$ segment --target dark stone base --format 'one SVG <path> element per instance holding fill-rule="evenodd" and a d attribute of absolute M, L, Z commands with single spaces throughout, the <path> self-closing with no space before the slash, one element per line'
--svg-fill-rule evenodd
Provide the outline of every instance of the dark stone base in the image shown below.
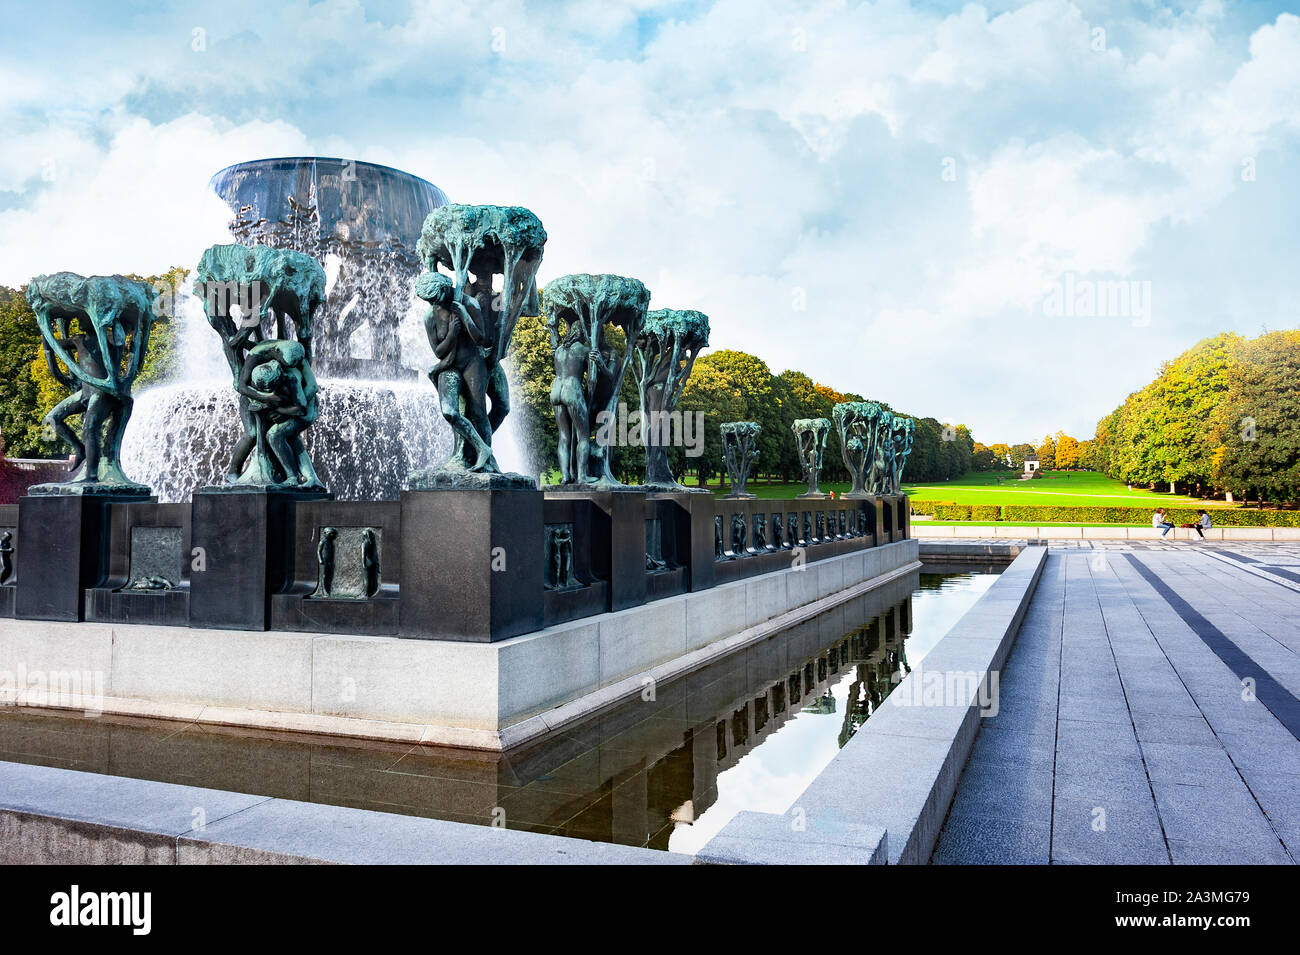
<path fill-rule="evenodd" d="M 111 508 L 114 502 L 146 500 L 138 496 L 124 498 L 97 494 L 50 494 L 42 496 L 26 496 L 20 500 L 16 550 L 18 573 L 15 616 L 19 618 L 67 621 L 84 620 L 84 594 L 88 588 L 100 586 L 108 574 L 110 550 L 115 543 L 111 530 Z"/>
<path fill-rule="evenodd" d="M 412 491 L 425 490 L 478 491 L 516 490 L 537 490 L 537 481 L 530 476 L 508 472 L 470 472 L 465 470 L 441 467 L 421 470 L 409 474 L 408 485 Z"/>
<path fill-rule="evenodd" d="M 687 592 L 689 581 L 689 570 L 684 567 L 672 567 L 647 572 L 646 585 L 647 600 L 655 600 Z"/>
<path fill-rule="evenodd" d="M 644 494 L 658 490 L 648 486 L 640 485 L 627 485 L 619 483 L 569 483 L 565 484 L 543 485 L 541 489 L 548 494 L 563 494 L 586 495 L 609 493 L 635 493 Z"/>
<path fill-rule="evenodd" d="M 583 587 L 564 590 L 545 590 L 544 595 L 544 621 L 546 626 L 551 626 L 583 617 L 591 616 L 605 612 L 608 598 L 606 581 L 598 580 L 593 583 Z"/>
<path fill-rule="evenodd" d="M 272 595 L 271 601 L 272 629 L 299 632 L 340 633 L 379 636 L 394 636 L 398 634 L 400 623 L 400 603 L 395 587 L 380 592 L 376 597 L 367 599 L 344 599 L 316 598 L 293 593 Z"/>
<path fill-rule="evenodd" d="M 298 502 L 310 498 L 299 492 L 258 492 L 254 490 L 231 490 L 235 485 L 201 489 L 192 496 L 191 546 L 201 555 L 203 570 L 191 563 L 190 625 L 223 629 L 266 630 L 270 623 L 270 595 L 287 590 L 293 579 L 293 559 L 295 543 L 295 507 Z"/>
<path fill-rule="evenodd" d="M 226 494 L 233 495 L 247 494 L 252 495 L 277 495 L 301 501 L 331 500 L 333 496 L 325 487 L 313 488 L 290 487 L 275 485 L 235 484 L 204 486 L 194 493 L 218 495 Z"/>
<path fill-rule="evenodd" d="M 412 638 L 492 642 L 540 629 L 543 625 L 543 494 L 535 489 L 487 490 L 483 489 L 408 490 L 401 497 L 401 587 L 400 636 Z"/>
<path fill-rule="evenodd" d="M 0 618 L 12 618 L 15 613 L 16 586 L 8 585 L 0 586 Z"/>
<path fill-rule="evenodd" d="M 723 495 L 718 498 L 721 500 L 753 500 L 757 499 L 757 495 L 751 493 L 737 494 L 733 493 L 731 494 Z"/>
<path fill-rule="evenodd" d="M 105 588 L 90 588 L 86 594 L 86 620 L 92 621 L 173 626 L 187 626 L 189 622 L 189 588 L 153 591 L 116 591 Z"/>
<path fill-rule="evenodd" d="M 78 483 L 47 483 L 30 486 L 26 492 L 29 497 L 85 497 L 106 498 L 118 501 L 133 500 L 148 500 L 152 495 L 152 489 L 147 486 L 133 483 L 128 484 Z"/>

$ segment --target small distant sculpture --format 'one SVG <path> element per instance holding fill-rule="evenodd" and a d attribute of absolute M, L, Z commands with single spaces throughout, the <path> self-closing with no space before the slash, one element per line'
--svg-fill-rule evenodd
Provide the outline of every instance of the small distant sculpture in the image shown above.
<path fill-rule="evenodd" d="M 879 456 L 878 428 L 882 415 L 887 414 L 876 402 L 841 402 L 833 407 L 832 414 L 840 441 L 842 459 L 851 476 L 852 488 L 842 496 L 847 499 L 858 499 L 872 496 L 868 488 L 876 473 Z"/>
<path fill-rule="evenodd" d="M 913 447 L 915 427 L 914 419 L 894 416 L 893 427 L 890 437 L 892 453 L 889 474 L 889 489 L 884 493 L 901 494 L 902 476 L 906 460 Z"/>
<path fill-rule="evenodd" d="M 661 309 L 647 313 L 633 350 L 633 372 L 638 384 L 640 399 L 640 436 L 646 454 L 645 485 L 660 490 L 681 491 L 688 490 L 676 481 L 669 467 L 667 451 L 672 419 L 683 388 L 690 375 L 699 352 L 709 344 L 709 318 L 700 311 Z"/>
<path fill-rule="evenodd" d="M 337 529 L 333 527 L 322 527 L 317 549 L 318 565 L 318 586 L 313 596 L 320 597 L 332 597 L 335 568 Z"/>
<path fill-rule="evenodd" d="M 120 464 L 123 435 L 133 407 L 132 386 L 147 352 L 157 293 L 144 282 L 119 276 L 94 276 L 87 278 L 67 271 L 33 278 L 25 291 L 42 335 L 46 364 L 53 378 L 72 392 L 44 419 L 74 452 L 72 476 L 65 482 L 36 485 L 28 490 L 29 495 L 102 494 L 149 497 L 150 489 L 127 478 Z M 81 415 L 81 435 L 77 435 L 65 422 L 72 415 Z"/>
<path fill-rule="evenodd" d="M 662 547 L 662 525 L 658 519 L 647 519 L 646 524 L 646 569 L 649 573 L 667 569 L 667 561 L 663 558 Z"/>
<path fill-rule="evenodd" d="M 867 479 L 867 487 L 870 493 L 877 495 L 888 493 L 889 476 L 892 466 L 891 461 L 893 453 L 892 443 L 890 439 L 894 424 L 894 417 L 892 413 L 882 409 L 875 421 L 872 437 L 873 453 Z"/>
<path fill-rule="evenodd" d="M 126 589 L 132 591 L 166 591 L 175 589 L 175 583 L 163 575 L 149 575 L 136 578 L 130 583 Z"/>
<path fill-rule="evenodd" d="M 638 279 L 613 275 L 574 274 L 558 277 L 546 285 L 544 300 L 546 322 L 554 355 L 556 377 L 551 396 L 559 433 L 559 460 L 562 483 L 607 488 L 624 487 L 612 474 L 611 451 L 620 391 L 646 318 L 650 293 Z M 620 331 L 624 346 L 620 356 L 610 336 L 613 330 Z"/>
<path fill-rule="evenodd" d="M 723 532 L 723 517 L 717 514 L 714 519 L 715 539 L 715 560 L 723 560 L 730 559 L 725 547 Z"/>
<path fill-rule="evenodd" d="M 318 574 L 316 589 L 308 596 L 314 599 L 361 601 L 375 597 L 381 589 L 380 530 L 373 527 L 340 527 L 326 526 L 321 528 L 317 548 Z"/>
<path fill-rule="evenodd" d="M 12 532 L 6 530 L 0 533 L 0 586 L 8 584 L 13 576 L 13 559 L 15 551 Z"/>
<path fill-rule="evenodd" d="M 766 551 L 768 547 L 766 536 L 766 518 L 764 514 L 760 513 L 754 516 L 753 521 L 752 546 L 755 551 Z"/>
<path fill-rule="evenodd" d="M 364 584 L 364 594 L 366 598 L 374 597 L 380 589 L 380 569 L 377 536 L 373 528 L 366 527 L 363 532 L 362 537 L 363 546 L 362 557 Z"/>
<path fill-rule="evenodd" d="M 831 427 L 831 420 L 824 418 L 798 419 L 793 422 L 792 426 L 803 475 L 808 484 L 808 490 L 804 493 L 799 494 L 798 498 L 826 499 L 831 495 L 819 490 L 819 478 L 824 462 L 824 453 Z"/>
<path fill-rule="evenodd" d="M 408 480 L 412 489 L 453 488 L 536 488 L 532 477 L 502 472 L 492 450 L 492 439 L 510 411 L 509 387 L 503 365 L 520 314 L 537 315 L 540 310 L 535 280 L 547 236 L 536 215 L 521 207 L 450 204 L 434 210 L 425 220 L 416 250 L 426 270 L 417 281 L 417 295 L 429 304 L 425 317 L 425 331 L 439 361 L 428 373 L 439 393 L 442 410 L 454 434 L 453 454 L 441 465 L 413 473 Z"/>
<path fill-rule="evenodd" d="M 571 524 L 546 525 L 546 565 L 545 588 L 553 590 L 567 590 L 579 588 L 582 586 L 574 571 L 573 538 L 573 529 Z"/>
<path fill-rule="evenodd" d="M 774 550 L 779 550 L 784 548 L 784 536 L 783 519 L 782 515 L 775 512 L 772 516 L 772 538 L 771 545 Z"/>
<path fill-rule="evenodd" d="M 312 318 L 324 300 L 325 274 L 319 262 L 304 253 L 258 245 L 215 245 L 205 251 L 197 268 L 194 293 L 202 299 L 208 323 L 219 335 L 239 400 L 243 436 L 237 442 L 225 475 L 226 484 L 261 489 L 318 493 L 324 491 L 300 436 L 317 419 L 317 385 L 312 369 Z"/>
<path fill-rule="evenodd" d="M 754 422 L 728 422 L 721 425 L 725 463 L 732 492 L 724 496 L 725 499 L 753 499 L 756 495 L 747 492 L 746 487 L 750 469 L 758 455 L 757 442 L 760 426 Z"/>
<path fill-rule="evenodd" d="M 746 553 L 747 526 L 743 514 L 737 513 L 732 515 L 731 524 L 731 550 L 734 555 L 740 556 Z"/>

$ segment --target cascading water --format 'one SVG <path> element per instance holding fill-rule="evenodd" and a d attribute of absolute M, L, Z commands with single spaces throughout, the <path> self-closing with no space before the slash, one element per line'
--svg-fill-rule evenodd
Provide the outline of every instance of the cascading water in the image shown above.
<path fill-rule="evenodd" d="M 313 365 L 318 379 L 319 418 L 303 437 L 319 476 L 338 500 L 396 500 L 409 472 L 441 463 L 451 452 L 452 440 L 434 389 L 422 372 L 434 363 L 421 320 L 422 304 L 411 294 L 420 266 L 414 250 L 425 216 L 448 200 L 436 186 L 397 170 L 360 162 L 306 157 L 255 161 L 230 167 L 214 175 L 211 185 L 236 213 L 230 228 L 237 242 L 292 249 L 313 255 L 326 266 L 327 302 L 315 320 Z M 139 392 L 124 442 L 123 461 L 131 477 L 151 486 L 162 502 L 186 501 L 197 487 L 220 483 L 240 430 L 237 400 L 217 336 L 207 324 L 201 303 L 185 287 L 174 304 L 182 367 L 175 380 Z M 501 466 L 519 467 L 509 419 L 495 444 Z"/>

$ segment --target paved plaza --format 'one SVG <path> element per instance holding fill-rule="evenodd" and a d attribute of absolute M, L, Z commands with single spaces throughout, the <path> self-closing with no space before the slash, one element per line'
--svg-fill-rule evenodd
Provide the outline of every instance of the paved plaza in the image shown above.
<path fill-rule="evenodd" d="M 1082 541 L 1051 545 L 1050 556 L 1001 680 L 998 713 L 984 719 L 933 857 L 935 863 L 1292 863 L 1300 855 L 1300 545 Z"/>

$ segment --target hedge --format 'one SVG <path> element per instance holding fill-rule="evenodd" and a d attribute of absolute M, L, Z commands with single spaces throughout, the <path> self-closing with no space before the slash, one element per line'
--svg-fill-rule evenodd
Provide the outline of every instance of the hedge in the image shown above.
<path fill-rule="evenodd" d="M 910 501 L 912 514 L 930 515 L 936 520 L 959 521 L 1002 521 L 1035 524 L 1067 523 L 1078 524 L 1149 524 L 1154 510 L 1154 506 L 1065 506 L 1043 505 L 960 505 L 953 502 L 931 501 Z M 1300 527 L 1300 510 L 1262 510 L 1228 507 L 1213 507 L 1207 509 L 1215 526 L 1263 526 Z M 1168 507 L 1166 511 L 1166 519 L 1177 525 L 1195 523 L 1198 518 L 1197 509 L 1189 507 Z"/>

